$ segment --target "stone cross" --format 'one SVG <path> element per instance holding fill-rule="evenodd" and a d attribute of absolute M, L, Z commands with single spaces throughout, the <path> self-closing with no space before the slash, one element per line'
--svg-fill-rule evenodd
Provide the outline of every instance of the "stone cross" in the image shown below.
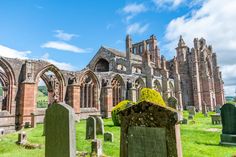
<path fill-rule="evenodd" d="M 102 144 L 101 140 L 97 139 L 93 140 L 92 139 L 91 148 L 92 153 L 91 151 L 92 154 L 95 153 L 97 157 L 101 157 L 103 153 L 102 152 Z"/>
<path fill-rule="evenodd" d="M 76 157 L 76 139 L 75 120 L 75 114 L 73 109 L 72 107 L 66 104 L 62 104 L 54 103 L 46 110 L 45 121 L 45 157 Z"/>
<path fill-rule="evenodd" d="M 96 139 L 96 119 L 93 117 L 88 117 L 86 121 L 86 139 Z"/>

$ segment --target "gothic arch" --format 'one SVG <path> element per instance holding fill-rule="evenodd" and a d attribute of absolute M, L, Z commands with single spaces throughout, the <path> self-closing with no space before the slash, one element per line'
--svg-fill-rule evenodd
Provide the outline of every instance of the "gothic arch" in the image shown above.
<path fill-rule="evenodd" d="M 117 105 L 120 101 L 124 100 L 125 96 L 125 84 L 123 78 L 118 74 L 116 74 L 113 78 L 111 82 L 112 90 L 112 98 L 113 106 Z"/>
<path fill-rule="evenodd" d="M 100 108 L 99 103 L 99 88 L 100 88 L 98 79 L 94 73 L 90 70 L 86 70 L 88 71 L 83 72 L 81 76 L 80 77 L 79 81 L 80 87 L 80 108 L 94 108 L 98 109 Z"/>
<path fill-rule="evenodd" d="M 0 66 L 2 70 L 1 73 L 1 81 L 3 86 L 4 84 L 5 88 L 5 102 L 4 107 L 0 109 L 1 110 L 3 109 L 11 113 L 16 112 L 14 111 L 13 110 L 13 102 L 14 98 L 13 99 L 14 88 L 15 84 L 16 86 L 15 75 L 11 66 L 4 58 L 0 58 Z"/>
<path fill-rule="evenodd" d="M 139 99 L 141 93 L 141 89 L 145 87 L 145 84 L 142 78 L 139 77 L 139 78 L 135 80 L 135 84 L 136 94 L 136 100 L 140 100 Z"/>
<path fill-rule="evenodd" d="M 109 70 L 109 63 L 106 59 L 102 58 L 100 58 L 96 61 L 94 69 L 95 72 L 108 72 Z"/>
<path fill-rule="evenodd" d="M 153 86 L 154 84 L 154 89 L 160 93 L 162 93 L 162 86 L 159 80 L 155 79 L 157 80 L 155 80 Z"/>
<path fill-rule="evenodd" d="M 56 101 L 63 102 L 64 100 L 64 94 L 65 80 L 62 74 L 59 69 L 55 66 L 51 64 L 49 65 L 48 65 L 42 69 L 36 74 L 35 81 L 38 84 L 40 77 L 44 81 L 48 89 L 48 91 L 51 90 L 50 92 L 49 103 L 54 102 L 52 101 Z M 55 75 L 48 75 L 44 74 L 47 72 L 51 72 Z"/>
<path fill-rule="evenodd" d="M 175 89 L 174 91 L 174 86 L 172 82 L 170 80 L 169 83 L 169 88 L 170 96 L 173 97 L 174 97 L 174 93 Z"/>

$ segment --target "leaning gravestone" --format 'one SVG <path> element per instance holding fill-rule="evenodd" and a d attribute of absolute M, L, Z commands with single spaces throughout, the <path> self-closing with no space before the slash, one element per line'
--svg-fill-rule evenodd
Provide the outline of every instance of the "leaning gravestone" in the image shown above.
<path fill-rule="evenodd" d="M 180 116 L 178 111 L 168 107 L 159 106 L 159 105 L 144 101 L 143 101 L 135 105 L 134 105 L 120 112 L 119 114 L 121 118 L 121 126 L 120 157 L 182 157 L 182 150 L 180 136 L 180 128 L 179 124 L 180 120 Z"/>
<path fill-rule="evenodd" d="M 234 104 L 224 104 L 221 109 L 222 127 L 221 142 L 219 143 L 226 145 L 236 145 L 236 105 Z"/>
<path fill-rule="evenodd" d="M 90 117 L 87 118 L 86 123 L 86 139 L 96 139 L 96 119 L 95 118 L 90 116 Z"/>
<path fill-rule="evenodd" d="M 54 103 L 47 109 L 45 117 L 45 157 L 76 157 L 76 140 L 75 121 L 75 114 L 73 108 L 66 104 L 60 104 Z"/>

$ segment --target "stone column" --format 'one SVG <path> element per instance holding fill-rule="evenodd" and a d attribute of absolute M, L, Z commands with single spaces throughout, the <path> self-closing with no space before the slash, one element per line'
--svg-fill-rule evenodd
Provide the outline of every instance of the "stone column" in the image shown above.
<path fill-rule="evenodd" d="M 32 112 L 33 114 L 35 107 L 35 83 L 22 82 L 20 86 L 20 129 L 26 123 L 24 122 L 29 122 L 31 121 L 30 116 Z"/>
<path fill-rule="evenodd" d="M 112 88 L 111 86 L 102 87 L 104 88 L 104 96 L 103 94 L 104 99 L 105 113 L 105 117 L 111 117 L 111 112 L 113 107 L 112 100 Z"/>
<path fill-rule="evenodd" d="M 79 85 L 71 84 L 72 85 L 68 85 L 68 104 L 72 107 L 73 107 L 76 114 L 80 114 L 80 87 Z"/>
<path fill-rule="evenodd" d="M 128 91 L 128 100 L 130 100 L 134 102 L 138 101 L 136 100 L 137 98 L 137 93 L 136 95 L 137 91 L 135 91 L 140 89 L 130 88 Z"/>

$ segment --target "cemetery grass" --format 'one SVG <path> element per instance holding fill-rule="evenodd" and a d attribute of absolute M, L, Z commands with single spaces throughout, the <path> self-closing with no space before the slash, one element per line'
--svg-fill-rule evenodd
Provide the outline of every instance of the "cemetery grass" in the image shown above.
<path fill-rule="evenodd" d="M 210 116 L 206 117 L 199 112 L 194 118 L 194 120 L 190 120 L 187 125 L 181 125 L 181 136 L 183 152 L 183 157 L 230 157 L 236 154 L 236 147 L 228 147 L 219 145 L 220 139 L 221 129 L 221 125 L 212 125 Z M 0 137 L 0 157 L 44 157 L 44 138 L 42 135 L 43 129 L 43 125 L 39 124 L 36 128 L 32 129 L 30 128 L 25 130 L 28 136 L 28 141 L 31 143 L 37 143 L 42 145 L 42 148 L 40 149 L 29 150 L 15 144 L 17 137 L 17 133 L 10 134 Z M 103 142 L 103 151 L 105 155 L 115 157 L 119 157 L 119 153 L 120 143 L 119 144 L 120 136 L 120 128 L 113 126 L 111 119 L 104 119 L 105 129 L 106 133 L 108 131 L 114 133 L 114 142 Z M 76 127 L 77 135 L 76 133 L 77 149 L 81 152 L 90 152 L 91 146 L 91 141 L 85 140 L 86 125 L 86 121 L 83 120 L 79 123 L 77 123 Z M 103 140 L 103 136 L 99 135 L 98 138 Z M 188 116 L 187 112 L 184 112 L 184 117 Z"/>

